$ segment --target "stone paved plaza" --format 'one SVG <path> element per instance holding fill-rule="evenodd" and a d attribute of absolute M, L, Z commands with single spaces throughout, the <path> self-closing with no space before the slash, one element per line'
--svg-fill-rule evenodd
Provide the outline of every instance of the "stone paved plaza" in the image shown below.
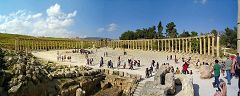
<path fill-rule="evenodd" d="M 144 79 L 145 75 L 145 68 L 150 67 L 151 63 L 151 60 L 154 60 L 160 64 L 164 63 L 168 63 L 176 68 L 177 67 L 181 68 L 183 64 L 183 62 L 181 61 L 177 63 L 174 62 L 174 60 L 166 60 L 167 56 L 173 55 L 177 54 L 177 58 L 193 56 L 193 54 L 180 54 L 164 52 L 149 51 L 131 50 L 125 50 L 126 51 L 128 55 L 123 55 L 124 50 L 123 49 L 116 49 L 114 50 L 110 48 L 103 48 L 99 49 L 90 49 L 95 53 L 88 56 L 94 58 L 94 63 L 90 67 L 98 69 L 99 67 L 100 57 L 103 56 L 103 52 L 108 52 L 108 57 L 104 57 L 104 61 L 106 62 L 108 60 L 112 60 L 115 68 L 109 70 L 117 70 L 127 72 L 132 74 L 136 74 L 141 75 Z M 66 52 L 71 52 L 71 50 L 56 50 L 54 51 L 32 52 L 34 56 L 47 60 L 56 62 L 60 64 L 72 66 L 76 65 L 80 66 L 81 65 L 86 65 L 86 61 L 84 55 L 82 55 L 78 53 L 68 53 Z M 216 91 L 218 89 L 214 88 L 213 89 L 212 83 L 214 80 L 214 78 L 208 79 L 200 79 L 200 76 L 199 69 L 195 69 L 192 65 L 189 70 L 193 70 L 193 75 L 187 75 L 188 77 L 193 78 L 194 95 L 197 96 L 209 96 L 213 95 Z M 141 67 L 134 67 L 134 70 L 127 69 L 123 69 L 122 66 L 118 70 L 116 67 L 118 55 L 119 57 L 120 55 L 122 62 L 127 62 L 127 59 L 137 59 L 141 60 Z M 227 89 L 228 93 L 229 96 L 233 96 L 234 94 L 232 93 L 237 93 L 237 79 L 234 77 L 232 80 L 232 85 L 227 85 Z M 72 56 L 72 61 L 70 62 L 57 62 L 57 57 L 56 59 L 57 53 L 58 51 L 62 54 L 64 54 Z M 145 79 L 139 83 L 149 81 L 153 81 L 153 77 L 152 77 L 148 79 Z M 225 81 L 227 80 L 223 76 L 219 77 Z M 104 64 L 104 68 L 108 68 L 106 64 Z"/>

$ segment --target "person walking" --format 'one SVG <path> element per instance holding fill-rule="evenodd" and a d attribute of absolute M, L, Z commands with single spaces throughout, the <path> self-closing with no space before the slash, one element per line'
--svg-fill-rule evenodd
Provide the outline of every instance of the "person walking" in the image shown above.
<path fill-rule="evenodd" d="M 215 63 L 213 67 L 214 75 L 215 80 L 214 85 L 214 87 L 219 87 L 219 82 L 220 84 L 219 80 L 221 67 L 218 63 L 220 62 L 217 60 L 215 60 Z"/>
<path fill-rule="evenodd" d="M 100 63 L 100 67 L 104 67 L 103 66 L 104 61 L 103 63 L 103 57 L 101 57 Z"/>
<path fill-rule="evenodd" d="M 234 67 L 232 67 L 232 73 L 235 73 L 236 76 L 238 76 L 238 85 L 239 91 L 238 92 L 238 96 L 240 96 L 240 57 L 238 52 L 236 55 L 236 62 Z M 233 72 L 234 71 L 236 72 Z"/>
<path fill-rule="evenodd" d="M 232 59 L 231 61 L 231 57 L 227 55 L 227 60 L 225 62 L 225 68 L 227 76 L 226 77 L 228 82 L 226 83 L 229 85 L 231 85 L 231 80 L 232 76 L 231 71 L 232 65 L 234 65 Z"/>
<path fill-rule="evenodd" d="M 149 78 L 149 72 L 148 68 L 146 68 L 145 73 L 145 78 Z"/>

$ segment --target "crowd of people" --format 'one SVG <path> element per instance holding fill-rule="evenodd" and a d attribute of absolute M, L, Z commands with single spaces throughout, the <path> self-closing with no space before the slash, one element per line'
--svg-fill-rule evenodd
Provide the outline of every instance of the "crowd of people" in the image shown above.
<path fill-rule="evenodd" d="M 226 94 L 226 84 L 230 85 L 232 84 L 231 80 L 234 76 L 239 78 L 240 74 L 240 57 L 238 52 L 235 56 L 226 55 L 226 60 L 220 62 L 219 60 L 215 60 L 213 66 L 207 62 L 202 62 L 198 59 L 195 65 L 196 66 L 207 65 L 212 66 L 212 72 L 214 77 L 214 81 L 213 86 L 218 89 L 214 96 L 225 96 L 223 95 L 218 95 L 221 94 Z M 116 67 L 116 68 L 120 68 L 134 70 L 134 67 L 141 67 L 141 63 L 140 60 L 129 59 L 128 58 L 126 62 L 121 62 L 123 61 L 120 56 L 117 58 Z M 181 61 L 185 63 L 182 65 L 182 68 L 176 67 L 176 69 L 173 69 L 175 68 L 171 66 L 169 70 L 173 73 L 176 74 L 188 74 L 192 75 L 193 74 L 192 70 L 189 70 L 189 62 L 191 61 L 191 57 L 187 58 L 185 58 L 183 57 Z M 153 76 L 153 73 L 157 71 L 159 68 L 160 67 L 159 62 L 157 62 L 154 60 L 152 60 L 150 66 L 146 68 L 145 73 L 146 78 Z M 94 53 L 92 52 L 87 50 L 81 49 L 75 49 L 71 52 L 76 53 L 86 54 L 87 64 L 88 65 L 92 65 L 93 63 L 93 58 L 89 58 L 88 55 L 89 54 Z M 60 53 L 58 51 L 57 56 L 57 61 L 61 61 L 63 62 L 67 61 L 71 62 L 72 57 L 70 56 L 58 54 Z M 100 62 L 100 67 L 103 67 L 104 63 L 105 65 L 104 58 L 104 57 L 108 57 L 108 52 L 104 52 L 103 57 L 101 57 Z M 175 62 L 178 62 L 177 56 L 175 55 L 169 55 L 171 56 L 167 56 L 167 60 L 175 60 Z M 114 68 L 114 65 L 112 60 L 108 60 L 107 63 L 106 62 L 108 68 Z M 226 76 L 227 83 L 220 79 L 220 75 L 225 76 Z M 239 89 L 238 96 L 240 96 L 240 79 L 238 78 L 238 87 Z M 161 65 L 169 65 L 169 63 L 164 63 Z M 124 52 L 124 56 L 126 53 L 127 52 Z M 127 65 L 128 63 L 128 67 Z"/>

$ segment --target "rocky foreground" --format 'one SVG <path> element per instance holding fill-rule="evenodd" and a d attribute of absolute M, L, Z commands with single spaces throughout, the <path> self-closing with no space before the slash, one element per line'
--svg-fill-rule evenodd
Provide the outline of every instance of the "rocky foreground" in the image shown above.
<path fill-rule="evenodd" d="M 137 83 L 141 78 L 141 76 L 126 73 L 118 71 L 113 71 L 106 69 L 93 69 L 89 67 L 81 66 L 71 66 L 59 65 L 52 62 L 48 62 L 42 61 L 28 53 L 20 52 L 16 53 L 12 52 L 8 52 L 4 58 L 5 63 L 1 65 L 0 90 L 0 95 L 3 96 L 62 96 L 87 96 L 91 95 L 104 96 L 118 96 L 131 95 L 137 84 Z"/>

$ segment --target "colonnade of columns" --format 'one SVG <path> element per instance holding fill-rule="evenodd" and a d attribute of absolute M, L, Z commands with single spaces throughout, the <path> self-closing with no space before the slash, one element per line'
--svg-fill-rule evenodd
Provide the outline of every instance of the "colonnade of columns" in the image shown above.
<path fill-rule="evenodd" d="M 92 48 L 93 46 L 98 47 L 102 46 L 104 42 L 93 40 L 52 40 L 36 39 L 21 39 L 19 38 L 15 40 L 15 48 L 13 48 L 17 51 L 18 50 L 47 50 L 62 49 L 66 49 L 83 48 L 90 48 L 88 47 Z"/>
<path fill-rule="evenodd" d="M 206 55 L 219 56 L 219 36 L 215 37 L 214 35 L 208 35 L 206 36 L 189 37 L 183 38 L 178 38 L 158 39 L 150 39 L 130 40 L 113 40 L 107 41 L 93 40 L 70 40 L 72 39 L 66 40 L 55 40 L 35 39 L 21 39 L 19 38 L 15 40 L 15 50 L 45 50 L 64 49 L 85 48 L 100 47 L 109 46 L 107 47 L 116 48 L 135 49 L 144 50 L 161 51 L 168 52 L 189 53 L 196 53 Z"/>
<path fill-rule="evenodd" d="M 219 36 L 215 37 L 214 35 L 208 35 L 204 36 L 191 37 L 183 38 L 178 38 L 160 39 L 149 39 L 131 40 L 116 40 L 108 41 L 108 46 L 114 48 L 118 48 L 135 49 L 143 50 L 162 51 L 169 52 L 188 53 L 196 53 L 200 54 L 205 55 L 219 56 Z"/>

